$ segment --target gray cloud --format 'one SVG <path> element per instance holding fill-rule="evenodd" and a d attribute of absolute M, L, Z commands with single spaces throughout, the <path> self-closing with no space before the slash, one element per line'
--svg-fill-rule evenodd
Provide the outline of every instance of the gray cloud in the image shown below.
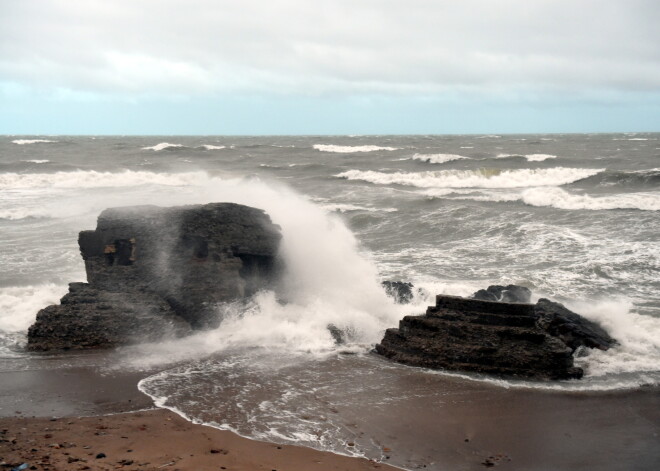
<path fill-rule="evenodd" d="M 0 3 L 0 79 L 46 90 L 55 89 L 127 95 L 156 94 L 195 96 L 224 92 L 306 94 L 360 93 L 433 94 L 455 92 L 484 93 L 509 93 L 513 91 L 660 91 L 660 3 L 652 0 L 534 0 L 433 0 L 334 0 L 328 3 L 297 0 L 254 1 L 182 0 L 49 1 L 25 0 Z"/>

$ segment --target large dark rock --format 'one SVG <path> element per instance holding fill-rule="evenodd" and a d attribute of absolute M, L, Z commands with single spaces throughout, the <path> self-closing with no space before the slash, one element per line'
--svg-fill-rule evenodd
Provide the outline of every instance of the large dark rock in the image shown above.
<path fill-rule="evenodd" d="M 73 284 L 59 306 L 50 306 L 40 312 L 35 323 L 28 331 L 28 348 L 37 350 L 104 347 L 185 334 L 190 330 L 215 326 L 220 322 L 217 304 L 248 297 L 260 289 L 269 287 L 277 276 L 276 256 L 281 236 L 279 229 L 262 210 L 232 203 L 213 203 L 209 204 L 167 208 L 144 206 L 107 209 L 100 214 L 96 230 L 80 232 L 79 242 L 89 284 Z"/>
<path fill-rule="evenodd" d="M 542 298 L 535 304 L 535 312 L 537 315 L 537 324 L 550 334 L 559 338 L 573 350 L 575 350 L 580 347 L 597 348 L 601 350 L 606 350 L 617 343 L 602 327 L 594 322 L 588 320 L 566 308 L 561 304 Z"/>
<path fill-rule="evenodd" d="M 531 291 L 527 288 L 522 286 L 516 285 L 500 286 L 502 285 L 490 285 L 487 289 L 483 289 L 476 292 L 471 296 L 473 299 L 502 302 L 515 303 L 529 303 L 531 300 Z"/>
<path fill-rule="evenodd" d="M 378 353 L 396 361 L 409 365 L 440 369 L 472 371 L 507 376 L 514 376 L 543 379 L 556 379 L 579 378 L 584 373 L 581 369 L 573 366 L 573 353 L 576 347 L 572 339 L 578 337 L 577 333 L 567 333 L 572 326 L 588 326 L 589 322 L 584 323 L 553 306 L 553 310 L 545 303 L 540 303 L 541 307 L 524 303 L 508 303 L 439 295 L 436 299 L 436 305 L 428 308 L 426 314 L 419 316 L 406 316 L 400 321 L 398 329 L 388 329 L 382 341 L 375 347 Z M 581 327 L 581 345 L 591 346 L 586 339 L 588 334 L 586 327 Z"/>

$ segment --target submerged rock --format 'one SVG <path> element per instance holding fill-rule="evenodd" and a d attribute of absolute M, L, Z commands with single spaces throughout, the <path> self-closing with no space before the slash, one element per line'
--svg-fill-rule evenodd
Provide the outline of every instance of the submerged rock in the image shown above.
<path fill-rule="evenodd" d="M 388 329 L 381 343 L 376 346 L 376 352 L 395 361 L 409 365 L 439 369 L 472 371 L 505 376 L 516 376 L 541 379 L 557 379 L 580 378 L 583 374 L 582 369 L 573 366 L 573 352 L 580 345 L 606 347 L 614 342 L 600 327 L 555 303 L 543 300 L 537 305 L 522 303 L 512 303 L 438 295 L 435 306 L 429 307 L 425 315 L 404 317 L 399 324 L 399 328 Z"/>
<path fill-rule="evenodd" d="M 411 302 L 414 296 L 413 289 L 414 288 L 413 284 L 409 282 L 393 281 L 383 281 L 381 284 L 385 290 L 386 294 L 394 299 L 397 303 L 402 304 L 407 304 Z"/>
<path fill-rule="evenodd" d="M 79 236 L 79 244 L 89 283 L 73 283 L 59 305 L 50 306 L 39 312 L 35 324 L 28 330 L 28 348 L 35 350 L 106 347 L 187 334 L 190 330 L 215 326 L 220 322 L 216 305 L 247 297 L 259 290 L 270 286 L 277 275 L 276 256 L 281 236 L 279 229 L 262 210 L 232 203 L 213 203 L 209 204 L 166 208 L 154 206 L 142 206 L 107 209 L 100 214 L 96 230 L 82 231 Z"/>
<path fill-rule="evenodd" d="M 471 296 L 473 299 L 513 303 L 529 303 L 531 300 L 531 291 L 527 288 L 522 286 L 516 285 L 500 286 L 502 285 L 490 285 L 487 289 L 483 289 L 476 292 Z"/>

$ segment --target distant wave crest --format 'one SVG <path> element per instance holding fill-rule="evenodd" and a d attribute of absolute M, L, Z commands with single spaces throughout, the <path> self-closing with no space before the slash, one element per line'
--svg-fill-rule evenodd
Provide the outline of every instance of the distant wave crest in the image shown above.
<path fill-rule="evenodd" d="M 457 160 L 470 159 L 467 157 L 455 154 L 445 154 L 441 153 L 439 154 L 414 154 L 412 158 L 415 160 L 418 160 L 434 164 L 440 164 Z"/>
<path fill-rule="evenodd" d="M 587 195 L 577 195 L 569 193 L 559 188 L 531 188 L 522 192 L 521 198 L 524 203 L 534 206 L 548 206 L 560 209 L 571 210 L 602 210 L 625 209 L 633 209 L 649 211 L 660 211 L 660 193 L 655 192 L 643 193 L 628 193 L 613 195 L 594 197 Z"/>
<path fill-rule="evenodd" d="M 352 146 L 326 145 L 324 144 L 317 144 L 313 145 L 314 149 L 324 152 L 343 153 L 371 152 L 380 150 L 391 151 L 397 150 L 400 148 L 392 147 L 385 147 L 372 145 Z"/>
<path fill-rule="evenodd" d="M 153 146 L 143 147 L 142 150 L 149 150 L 158 151 L 167 150 L 192 149 L 217 150 L 225 149 L 227 146 L 221 145 L 204 144 L 196 147 L 191 147 L 180 144 L 175 144 L 164 142 Z"/>
<path fill-rule="evenodd" d="M 26 139 L 19 139 L 17 140 L 13 140 L 12 143 L 19 145 L 23 145 L 41 143 L 54 143 L 59 142 L 54 140 L 38 139 L 34 139 L 30 140 Z"/>
<path fill-rule="evenodd" d="M 67 172 L 22 174 L 16 173 L 8 173 L 0 174 L 0 190 L 46 188 L 80 188 L 127 187 L 145 184 L 151 184 L 171 186 L 184 186 L 202 181 L 206 178 L 206 173 L 202 172 L 172 173 L 160 173 L 126 170 L 122 172 L 109 172 L 87 171 L 77 170 L 79 171 Z"/>
<path fill-rule="evenodd" d="M 387 173 L 372 171 L 350 170 L 336 175 L 336 177 L 352 180 L 359 180 L 382 185 L 397 184 L 422 188 L 519 188 L 545 186 L 557 186 L 572 183 L 597 174 L 605 169 L 589 169 L 557 167 L 546 169 L 528 169 L 506 170 L 493 169 L 432 171 L 415 173 Z"/>
<path fill-rule="evenodd" d="M 39 164 L 46 163 L 50 162 L 50 160 L 44 159 L 34 159 L 30 160 L 23 160 L 23 162 L 30 163 L 34 163 Z"/>
<path fill-rule="evenodd" d="M 556 155 L 548 154 L 510 154 L 502 153 L 497 155 L 497 158 L 513 158 L 517 157 L 524 158 L 531 162 L 535 162 L 544 161 L 550 159 L 554 159 L 558 157 Z"/>
<path fill-rule="evenodd" d="M 599 196 L 582 195 L 574 194 L 557 187 L 543 187 L 541 188 L 531 188 L 515 191 L 488 190 L 484 191 L 464 190 L 430 189 L 424 193 L 431 197 L 503 203 L 519 201 L 531 206 L 542 207 L 552 207 L 565 210 L 611 210 L 628 209 L 648 211 L 660 211 L 660 192 L 649 192 L 627 193 L 613 195 Z"/>
<path fill-rule="evenodd" d="M 141 149 L 146 150 L 148 150 L 159 151 L 167 149 L 179 148 L 186 147 L 180 144 L 173 144 L 165 142 L 148 147 L 144 147 Z"/>

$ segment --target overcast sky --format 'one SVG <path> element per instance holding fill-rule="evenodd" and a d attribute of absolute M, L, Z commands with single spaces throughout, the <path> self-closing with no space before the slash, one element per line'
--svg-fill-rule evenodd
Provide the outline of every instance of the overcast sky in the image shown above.
<path fill-rule="evenodd" d="M 330 134 L 660 131 L 660 0 L 327 0 L 0 0 L 0 134 Z"/>

